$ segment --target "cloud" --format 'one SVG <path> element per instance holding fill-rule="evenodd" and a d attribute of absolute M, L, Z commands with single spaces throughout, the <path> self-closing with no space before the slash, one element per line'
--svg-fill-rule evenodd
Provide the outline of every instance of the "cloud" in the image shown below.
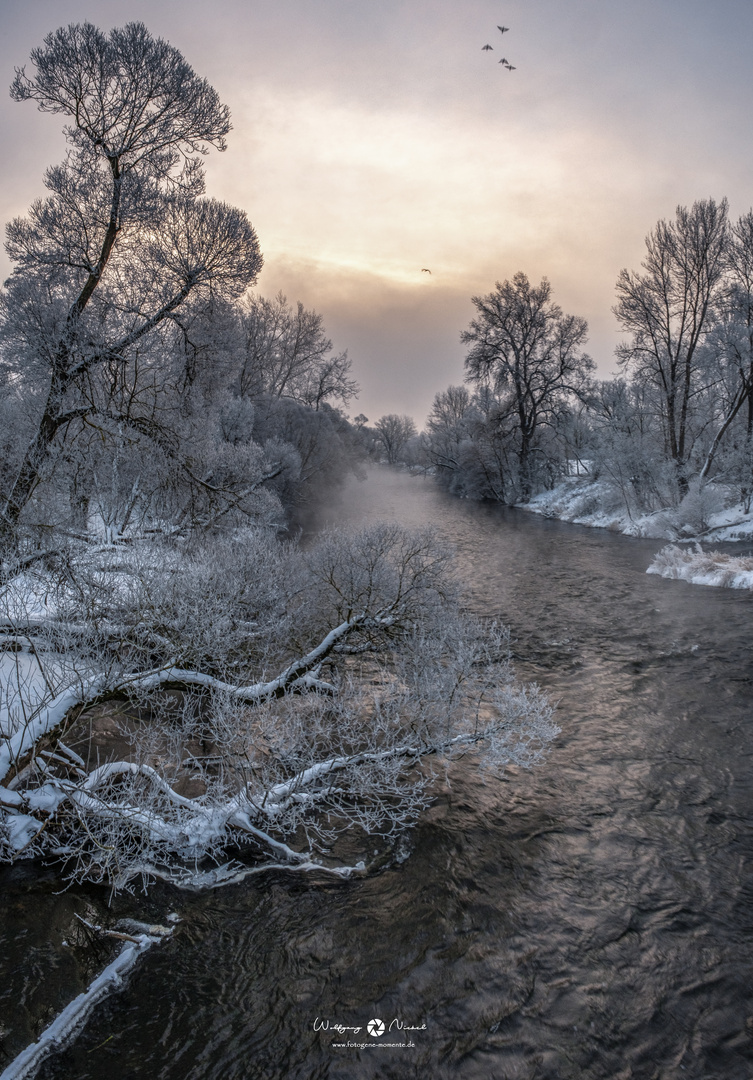
<path fill-rule="evenodd" d="M 616 335 L 610 312 L 614 282 L 627 252 L 639 259 L 645 220 L 645 177 L 642 161 L 618 135 L 571 123 L 556 133 L 527 128 L 518 118 L 507 118 L 492 137 L 485 121 L 453 112 L 448 116 L 339 100 L 324 92 L 314 96 L 257 86 L 236 107 L 236 136 L 230 152 L 208 164 L 211 190 L 249 209 L 262 241 L 267 263 L 258 286 L 264 294 L 280 289 L 322 312 L 338 348 L 349 346 L 364 393 L 358 407 L 371 415 L 395 410 L 425 417 L 435 393 L 449 382 L 462 380 L 462 352 L 457 337 L 474 313 L 469 298 L 522 269 L 533 279 L 548 276 L 564 309 L 592 318 L 592 348 L 605 375 L 612 370 Z"/>
<path fill-rule="evenodd" d="M 349 346 L 364 393 L 358 407 L 370 414 L 411 411 L 420 421 L 439 388 L 462 377 L 462 351 L 457 337 L 472 315 L 470 297 L 522 269 L 534 280 L 547 275 L 562 308 L 589 319 L 592 352 L 604 375 L 612 371 L 617 328 L 610 313 L 618 270 L 640 265 L 645 234 L 680 203 L 728 194 L 734 215 L 749 209 L 753 149 L 745 138 L 753 77 L 748 55 L 753 9 L 741 0 L 720 0 L 713 7 L 698 0 L 637 0 L 630 5 L 591 0 L 506 0 L 504 50 L 493 0 L 383 0 L 372 5 L 343 0 L 216 0 L 209 6 L 185 0 L 66 0 L 38 0 L 32 5 L 11 0 L 6 6 L 0 56 L 8 81 L 45 34 L 63 22 L 89 19 L 106 28 L 137 18 L 174 43 L 231 107 L 234 127 L 226 154 L 208 157 L 208 191 L 246 209 L 259 233 L 267 262 L 258 285 L 264 294 L 281 289 L 321 311 L 338 350 Z M 42 170 L 65 153 L 60 120 L 8 102 L 0 110 L 0 133 L 4 147 L 0 210 L 5 219 L 22 212 L 42 189 Z M 518 68 L 510 74 L 497 64 L 503 50 Z"/>

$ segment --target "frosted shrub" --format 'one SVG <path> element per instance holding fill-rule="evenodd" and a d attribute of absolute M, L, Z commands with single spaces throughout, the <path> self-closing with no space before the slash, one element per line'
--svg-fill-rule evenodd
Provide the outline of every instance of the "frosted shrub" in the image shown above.
<path fill-rule="evenodd" d="M 724 509 L 724 497 L 717 487 L 705 483 L 697 478 L 689 482 L 688 490 L 677 508 L 667 514 L 668 520 L 679 535 L 699 535 L 709 530 L 711 516 Z"/>
<path fill-rule="evenodd" d="M 371 852 L 375 834 L 388 840 L 412 825 L 430 798 L 438 764 L 473 750 L 489 766 L 539 764 L 556 732 L 550 704 L 535 687 L 520 688 L 513 681 L 504 629 L 474 621 L 462 613 L 450 552 L 429 529 L 414 532 L 386 523 L 354 533 L 327 533 L 308 551 L 280 545 L 268 532 L 249 530 L 193 547 L 143 544 L 70 559 L 50 604 L 38 611 L 5 605 L 5 635 L 28 653 L 33 640 L 37 697 L 5 720 L 0 752 L 0 856 L 55 854 L 65 860 L 69 877 L 125 887 L 157 877 L 191 887 L 214 886 L 269 867 L 350 875 L 364 869 L 364 862 L 338 862 L 338 836 Z M 75 722 L 81 710 L 119 697 L 122 732 L 101 755 L 87 740 L 88 721 Z M 244 861 L 226 861 L 229 852 L 243 847 Z"/>

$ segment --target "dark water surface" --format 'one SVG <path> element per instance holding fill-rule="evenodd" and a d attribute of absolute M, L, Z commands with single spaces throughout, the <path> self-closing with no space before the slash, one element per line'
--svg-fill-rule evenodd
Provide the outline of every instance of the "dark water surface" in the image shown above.
<path fill-rule="evenodd" d="M 511 625 L 518 675 L 539 682 L 557 701 L 561 731 L 545 768 L 509 773 L 500 781 L 461 762 L 450 774 L 451 783 L 410 839 L 411 857 L 366 880 L 342 884 L 270 876 L 201 897 L 171 895 L 185 919 L 171 941 L 149 952 L 122 992 L 101 1006 L 75 1046 L 44 1067 L 45 1078 L 159 1078 L 163 1080 L 244 1080 L 252 1078 L 463 1078 L 467 1080 L 753 1078 L 753 788 L 750 625 L 753 598 L 749 593 L 697 587 L 644 574 L 658 543 L 557 523 L 518 511 L 452 500 L 419 478 L 377 470 L 365 484 L 352 483 L 329 519 L 356 523 L 388 517 L 412 526 L 432 522 L 455 544 L 474 608 Z M 370 1043 L 364 1050 L 335 1049 L 333 1031 L 314 1031 L 316 1018 L 364 1028 L 354 1039 Z M 372 1017 L 423 1028 L 374 1040 L 364 1030 Z M 411 1039 L 416 1047 L 388 1048 L 382 1043 Z"/>

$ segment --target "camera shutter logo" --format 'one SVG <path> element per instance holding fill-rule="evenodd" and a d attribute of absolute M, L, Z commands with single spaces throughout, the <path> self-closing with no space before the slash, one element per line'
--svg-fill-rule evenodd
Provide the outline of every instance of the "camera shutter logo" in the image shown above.
<path fill-rule="evenodd" d="M 367 1029 L 370 1035 L 375 1038 L 381 1036 L 385 1031 L 385 1025 L 380 1019 L 376 1018 L 368 1022 Z"/>

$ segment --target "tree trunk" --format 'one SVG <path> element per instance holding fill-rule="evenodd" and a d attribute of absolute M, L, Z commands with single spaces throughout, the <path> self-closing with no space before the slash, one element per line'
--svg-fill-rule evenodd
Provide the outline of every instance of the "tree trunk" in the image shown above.
<path fill-rule="evenodd" d="M 53 377 L 53 382 L 45 410 L 36 435 L 25 456 L 15 481 L 0 514 L 0 542 L 14 552 L 17 548 L 17 528 L 21 513 L 31 497 L 40 479 L 40 471 L 48 455 L 50 447 L 60 425 L 60 379 Z"/>

